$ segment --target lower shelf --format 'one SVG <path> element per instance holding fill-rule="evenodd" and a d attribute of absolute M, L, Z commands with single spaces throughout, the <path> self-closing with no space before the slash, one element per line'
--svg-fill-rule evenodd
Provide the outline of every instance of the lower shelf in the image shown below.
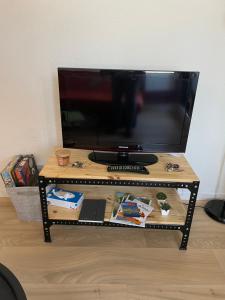
<path fill-rule="evenodd" d="M 152 204 L 154 208 L 153 212 L 151 213 L 146 222 L 146 224 L 158 224 L 163 225 L 165 224 L 184 225 L 186 216 L 186 210 L 177 193 L 176 189 L 158 189 L 138 187 L 126 187 L 88 186 L 81 185 L 77 186 L 66 185 L 60 186 L 66 189 L 80 191 L 84 192 L 86 198 L 97 199 L 106 199 L 107 201 L 104 219 L 107 223 L 110 219 L 114 204 L 115 194 L 117 191 L 133 193 L 137 196 L 144 196 L 148 197 L 152 200 Z M 49 205 L 48 210 L 49 220 L 78 220 L 80 211 L 80 209 L 75 210 L 63 208 L 55 206 Z M 156 194 L 163 191 L 167 196 L 167 200 L 171 207 L 169 216 L 162 216 L 156 198 Z"/>

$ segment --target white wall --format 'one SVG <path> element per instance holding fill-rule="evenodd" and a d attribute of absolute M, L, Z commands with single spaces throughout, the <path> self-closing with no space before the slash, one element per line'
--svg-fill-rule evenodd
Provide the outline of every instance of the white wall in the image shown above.
<path fill-rule="evenodd" d="M 224 74 L 225 60 L 225 0 L 66 0 L 0 0 L 0 36 L 1 40 L 0 51 L 0 167 L 14 154 L 31 152 L 35 154 L 39 163 L 44 163 L 53 145 L 61 145 L 61 138 L 59 118 L 57 77 L 57 66 L 74 67 L 89 67 L 185 70 L 197 70 L 201 72 L 187 150 L 188 158 L 201 179 L 201 196 L 212 196 L 216 192 L 221 194 L 225 193 L 224 183 L 218 184 L 225 147 L 225 78 Z M 5 194 L 2 187 L 0 195 Z"/>

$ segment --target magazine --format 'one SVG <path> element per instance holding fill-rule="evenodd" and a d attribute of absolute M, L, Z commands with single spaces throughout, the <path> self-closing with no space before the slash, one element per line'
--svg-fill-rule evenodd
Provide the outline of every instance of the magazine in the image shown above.
<path fill-rule="evenodd" d="M 149 198 L 145 197 L 137 197 L 129 193 L 117 192 L 116 195 L 114 206 L 110 220 L 110 222 L 128 225 L 141 227 L 145 227 L 145 223 L 147 218 L 151 212 L 152 212 L 153 208 L 151 205 L 151 201 Z"/>

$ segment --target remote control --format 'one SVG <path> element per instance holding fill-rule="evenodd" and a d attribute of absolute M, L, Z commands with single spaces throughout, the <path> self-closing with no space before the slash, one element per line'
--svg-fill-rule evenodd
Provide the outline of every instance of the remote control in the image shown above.
<path fill-rule="evenodd" d="M 149 172 L 147 168 L 143 166 L 137 165 L 110 165 L 107 167 L 107 171 L 110 172 L 130 172 L 144 174 L 149 174 Z"/>

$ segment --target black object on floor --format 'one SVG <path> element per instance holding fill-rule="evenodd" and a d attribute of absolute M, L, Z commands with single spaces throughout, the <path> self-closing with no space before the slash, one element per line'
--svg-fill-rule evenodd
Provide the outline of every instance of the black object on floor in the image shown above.
<path fill-rule="evenodd" d="M 4 265 L 0 264 L 0 299 L 3 300 L 27 300 L 25 293 L 21 285 L 17 279 L 10 270 L 5 267 Z"/>
<path fill-rule="evenodd" d="M 79 217 L 79 221 L 82 222 L 90 222 L 103 223 L 104 221 L 104 217 L 106 204 L 106 200 L 102 199 L 103 200 L 85 199 L 83 202 Z"/>
<path fill-rule="evenodd" d="M 214 199 L 216 200 L 211 200 L 206 204 L 204 208 L 206 213 L 212 218 L 217 221 L 223 223 L 225 223 L 225 200 L 220 200 Z"/>

